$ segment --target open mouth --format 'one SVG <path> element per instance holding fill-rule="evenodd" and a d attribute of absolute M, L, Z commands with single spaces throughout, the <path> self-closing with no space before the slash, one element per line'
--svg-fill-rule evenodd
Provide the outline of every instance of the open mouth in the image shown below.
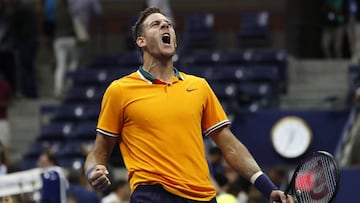
<path fill-rule="evenodd" d="M 170 34 L 168 33 L 164 33 L 162 36 L 162 42 L 166 44 L 170 44 Z"/>

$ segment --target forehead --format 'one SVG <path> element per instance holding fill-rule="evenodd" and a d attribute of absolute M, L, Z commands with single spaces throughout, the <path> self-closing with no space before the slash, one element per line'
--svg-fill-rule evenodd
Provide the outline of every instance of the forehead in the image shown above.
<path fill-rule="evenodd" d="M 169 21 L 169 19 L 167 17 L 160 13 L 154 13 L 152 14 L 151 14 L 145 19 L 143 24 L 150 24 L 151 22 L 164 20 Z"/>

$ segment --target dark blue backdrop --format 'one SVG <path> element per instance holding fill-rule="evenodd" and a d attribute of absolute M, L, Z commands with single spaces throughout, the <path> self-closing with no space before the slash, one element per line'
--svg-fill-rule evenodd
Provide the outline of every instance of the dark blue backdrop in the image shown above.
<path fill-rule="evenodd" d="M 279 119 L 289 115 L 301 117 L 308 123 L 313 133 L 313 140 L 309 152 L 320 150 L 324 150 L 334 154 L 337 145 L 342 135 L 343 129 L 348 117 L 349 112 L 346 110 L 340 110 L 338 111 L 268 111 L 250 112 L 237 115 L 232 124 L 232 129 L 235 134 L 248 148 L 260 165 L 263 167 L 275 165 L 292 165 L 297 164 L 299 160 L 294 159 L 292 160 L 282 158 L 275 152 L 271 144 L 270 133 L 273 126 Z"/>

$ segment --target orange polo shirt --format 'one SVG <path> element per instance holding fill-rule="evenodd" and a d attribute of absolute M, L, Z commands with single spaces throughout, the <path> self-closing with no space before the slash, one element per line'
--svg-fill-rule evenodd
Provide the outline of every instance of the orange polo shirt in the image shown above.
<path fill-rule="evenodd" d="M 217 129 L 230 124 L 228 119 L 213 91 L 204 79 L 178 72 L 174 67 L 174 76 L 169 83 L 160 81 L 140 67 L 138 71 L 117 80 L 111 83 L 104 94 L 98 123 L 97 131 L 108 136 L 119 137 L 119 144 L 127 170 L 132 191 L 140 184 L 161 184 L 165 190 L 182 197 L 202 201 L 209 201 L 217 194 L 209 179 L 209 169 L 206 159 L 206 153 L 204 148 L 203 137 Z"/>

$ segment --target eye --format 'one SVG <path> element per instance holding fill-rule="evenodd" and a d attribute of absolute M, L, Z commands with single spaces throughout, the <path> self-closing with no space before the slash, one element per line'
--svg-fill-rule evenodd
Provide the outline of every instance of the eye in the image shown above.
<path fill-rule="evenodd" d="M 150 27 L 155 27 L 161 24 L 160 23 L 159 21 L 156 21 L 152 23 L 151 22 Z"/>

